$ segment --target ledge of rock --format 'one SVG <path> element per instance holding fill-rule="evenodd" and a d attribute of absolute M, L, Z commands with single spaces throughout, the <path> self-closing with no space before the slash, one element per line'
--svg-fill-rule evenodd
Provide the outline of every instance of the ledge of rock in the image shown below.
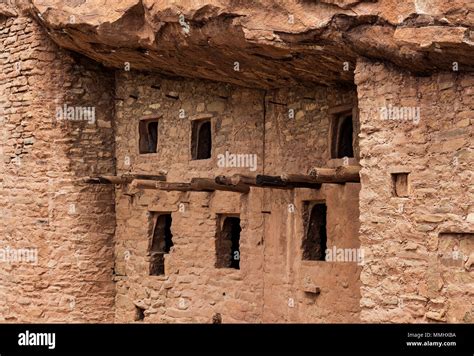
<path fill-rule="evenodd" d="M 320 84 L 327 85 L 353 83 L 353 70 L 358 56 L 387 61 L 416 73 L 451 70 L 456 62 L 460 71 L 474 71 L 474 2 L 470 0 L 335 0 L 269 0 L 241 1 L 223 0 L 203 1 L 105 0 L 22 0 L 22 6 L 42 23 L 54 41 L 62 47 L 81 53 L 109 67 L 124 68 L 128 62 L 132 70 L 156 71 L 164 74 L 224 81 L 250 87 L 271 88 L 301 84 Z"/>
<path fill-rule="evenodd" d="M 0 17 L 15 17 L 18 15 L 14 7 L 9 3 L 4 1 L 7 1 L 5 0 L 0 0 Z"/>

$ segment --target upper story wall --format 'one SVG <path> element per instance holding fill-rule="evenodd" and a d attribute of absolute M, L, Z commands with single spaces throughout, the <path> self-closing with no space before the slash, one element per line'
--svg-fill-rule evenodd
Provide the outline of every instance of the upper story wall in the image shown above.
<path fill-rule="evenodd" d="M 355 88 L 325 87 L 314 87 L 312 88 L 291 88 L 268 91 L 266 96 L 265 135 L 265 174 L 278 175 L 285 173 L 306 174 L 309 168 L 315 166 L 324 167 L 343 164 L 342 159 L 335 159 L 331 152 L 332 141 L 336 139 L 334 133 L 337 120 L 347 114 L 352 114 L 353 121 L 352 145 L 354 150 L 354 159 L 349 159 L 346 163 L 352 163 L 356 161 L 359 154 L 358 143 L 358 133 L 359 129 L 357 103 Z"/>
<path fill-rule="evenodd" d="M 118 73 L 117 75 L 116 130 L 116 153 L 118 174 L 129 171 L 155 174 L 161 170 L 168 172 L 168 181 L 187 181 L 194 177 L 211 177 L 231 171 L 235 173 L 248 171 L 248 169 L 228 169 L 218 167 L 217 156 L 226 152 L 244 154 L 256 154 L 259 160 L 255 172 L 262 170 L 261 160 L 263 156 L 263 91 L 232 87 L 227 84 L 195 81 L 187 79 L 175 80 L 163 79 L 156 75 L 148 75 L 136 73 Z M 210 119 L 212 128 L 212 158 L 203 160 L 192 160 L 191 151 L 192 120 Z M 139 121 L 146 117 L 158 117 L 158 142 L 157 153 L 139 154 Z"/>
<path fill-rule="evenodd" d="M 139 172 L 153 174 L 163 171 L 168 174 L 168 181 L 188 181 L 194 177 L 213 177 L 223 174 L 257 174 L 306 173 L 311 166 L 330 166 L 335 163 L 330 152 L 333 125 L 339 114 L 350 112 L 354 108 L 353 118 L 354 128 L 353 138 L 354 156 L 358 157 L 358 125 L 356 96 L 354 88 L 331 88 L 323 87 L 284 89 L 267 91 L 237 87 L 226 84 L 186 79 L 166 79 L 157 75 L 118 71 L 116 77 L 116 156 L 118 173 Z M 212 128 L 212 153 L 210 159 L 193 160 L 191 153 L 192 122 L 209 118 Z M 140 119 L 158 118 L 158 140 L 157 153 L 139 154 L 139 125 Z M 226 151 L 230 154 L 256 154 L 257 164 L 251 171 L 248 167 L 222 167 L 219 163 L 219 155 L 226 155 Z"/>

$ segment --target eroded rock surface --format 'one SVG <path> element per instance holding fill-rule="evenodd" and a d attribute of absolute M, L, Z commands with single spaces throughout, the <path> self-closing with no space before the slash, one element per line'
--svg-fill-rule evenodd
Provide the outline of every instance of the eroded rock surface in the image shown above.
<path fill-rule="evenodd" d="M 122 68 L 129 62 L 132 69 L 158 71 L 166 74 L 226 81 L 246 86 L 267 88 L 309 83 L 333 84 L 342 82 L 352 83 L 354 66 L 357 56 L 381 59 L 415 72 L 426 72 L 436 70 L 451 70 L 455 61 L 460 71 L 474 70 L 474 44 L 472 26 L 474 22 L 474 3 L 469 0 L 405 0 L 395 2 L 391 0 L 345 0 L 299 1 L 275 0 L 245 1 L 215 0 L 211 1 L 101 0 L 24 0 L 23 6 L 33 12 L 46 28 L 54 40 L 61 46 L 84 54 L 108 66 Z"/>

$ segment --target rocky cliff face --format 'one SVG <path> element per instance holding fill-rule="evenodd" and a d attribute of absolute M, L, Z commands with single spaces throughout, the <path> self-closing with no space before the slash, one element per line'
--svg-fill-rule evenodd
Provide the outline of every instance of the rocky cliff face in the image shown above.
<path fill-rule="evenodd" d="M 469 0 L 323 0 L 273 0 L 241 1 L 223 0 L 201 1 L 111 0 L 21 0 L 23 9 L 31 12 L 45 27 L 54 41 L 65 48 L 79 52 L 111 67 L 163 72 L 165 74 L 225 81 L 249 87 L 269 88 L 316 83 L 322 84 L 353 83 L 353 71 L 357 57 L 361 56 L 390 62 L 416 73 L 446 70 L 474 71 L 474 3 Z M 0 13 L 13 15 L 5 4 Z"/>

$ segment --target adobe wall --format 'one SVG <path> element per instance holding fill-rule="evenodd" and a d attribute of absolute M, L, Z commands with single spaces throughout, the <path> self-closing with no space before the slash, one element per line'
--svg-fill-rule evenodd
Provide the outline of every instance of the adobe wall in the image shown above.
<path fill-rule="evenodd" d="M 80 183 L 80 178 L 97 172 L 114 174 L 113 145 L 113 89 L 114 78 L 101 68 L 77 63 L 65 52 L 57 48 L 32 18 L 19 16 L 15 18 L 0 18 L 0 118 L 1 122 L 0 203 L 0 247 L 3 251 L 24 248 L 37 250 L 37 263 L 14 260 L 13 255 L 3 256 L 0 265 L 0 280 L 2 300 L 0 304 L 0 322 L 112 322 L 114 313 L 114 288 L 112 280 L 113 258 L 113 240 L 115 224 L 113 187 L 90 187 Z M 95 106 L 97 118 L 93 124 L 83 121 L 56 121 L 56 108 L 64 105 Z"/>
<path fill-rule="evenodd" d="M 252 188 L 249 194 L 226 192 L 166 192 L 151 190 L 134 190 L 123 187 L 116 189 L 116 207 L 117 217 L 115 266 L 117 287 L 115 322 L 133 322 L 136 318 L 136 306 L 144 310 L 144 322 L 211 322 L 214 315 L 220 312 L 223 322 L 316 322 L 358 321 L 360 266 L 354 263 L 334 263 L 314 261 L 301 261 L 301 240 L 303 233 L 303 200 L 326 200 L 328 207 L 328 246 L 358 247 L 358 198 L 359 184 L 323 185 L 322 190 L 298 189 L 286 191 Z M 195 177 L 214 177 L 221 174 L 257 174 L 306 173 L 311 166 L 331 162 L 328 149 L 329 109 L 354 103 L 354 90 L 325 88 L 282 90 L 269 92 L 229 86 L 225 84 L 185 79 L 179 80 L 123 71 L 116 75 L 116 151 L 118 174 L 129 172 L 155 174 L 163 170 L 169 182 L 186 182 Z M 215 241 L 218 214 L 240 214 L 242 230 L 240 240 L 240 270 L 215 268 Z M 174 245 L 166 258 L 166 276 L 148 276 L 149 258 L 147 251 L 153 223 L 149 212 L 171 212 L 173 241 Z M 190 154 L 191 120 L 211 118 L 213 134 L 213 150 L 211 159 L 192 162 Z M 138 154 L 138 121 L 144 117 L 159 117 L 158 153 Z M 217 167 L 217 155 L 226 151 L 237 154 L 249 153 L 258 155 L 257 171 L 251 173 L 248 168 Z M 308 285 L 322 288 L 319 297 L 303 291 Z M 294 109 L 295 117 L 289 118 L 288 109 Z"/>
<path fill-rule="evenodd" d="M 361 274 L 361 317 L 364 322 L 473 322 L 474 309 L 473 300 L 474 282 L 472 268 L 465 259 L 474 257 L 474 234 L 473 175 L 473 143 L 474 75 L 449 72 L 425 77 L 417 77 L 377 63 L 362 60 L 357 64 L 356 79 L 359 102 L 361 131 L 360 140 L 361 166 L 360 219 L 361 223 L 360 236 L 361 244 L 366 253 L 366 261 Z M 383 120 L 379 108 L 389 106 L 420 108 L 419 120 Z M 391 173 L 408 172 L 409 193 L 407 197 L 394 197 Z"/>

